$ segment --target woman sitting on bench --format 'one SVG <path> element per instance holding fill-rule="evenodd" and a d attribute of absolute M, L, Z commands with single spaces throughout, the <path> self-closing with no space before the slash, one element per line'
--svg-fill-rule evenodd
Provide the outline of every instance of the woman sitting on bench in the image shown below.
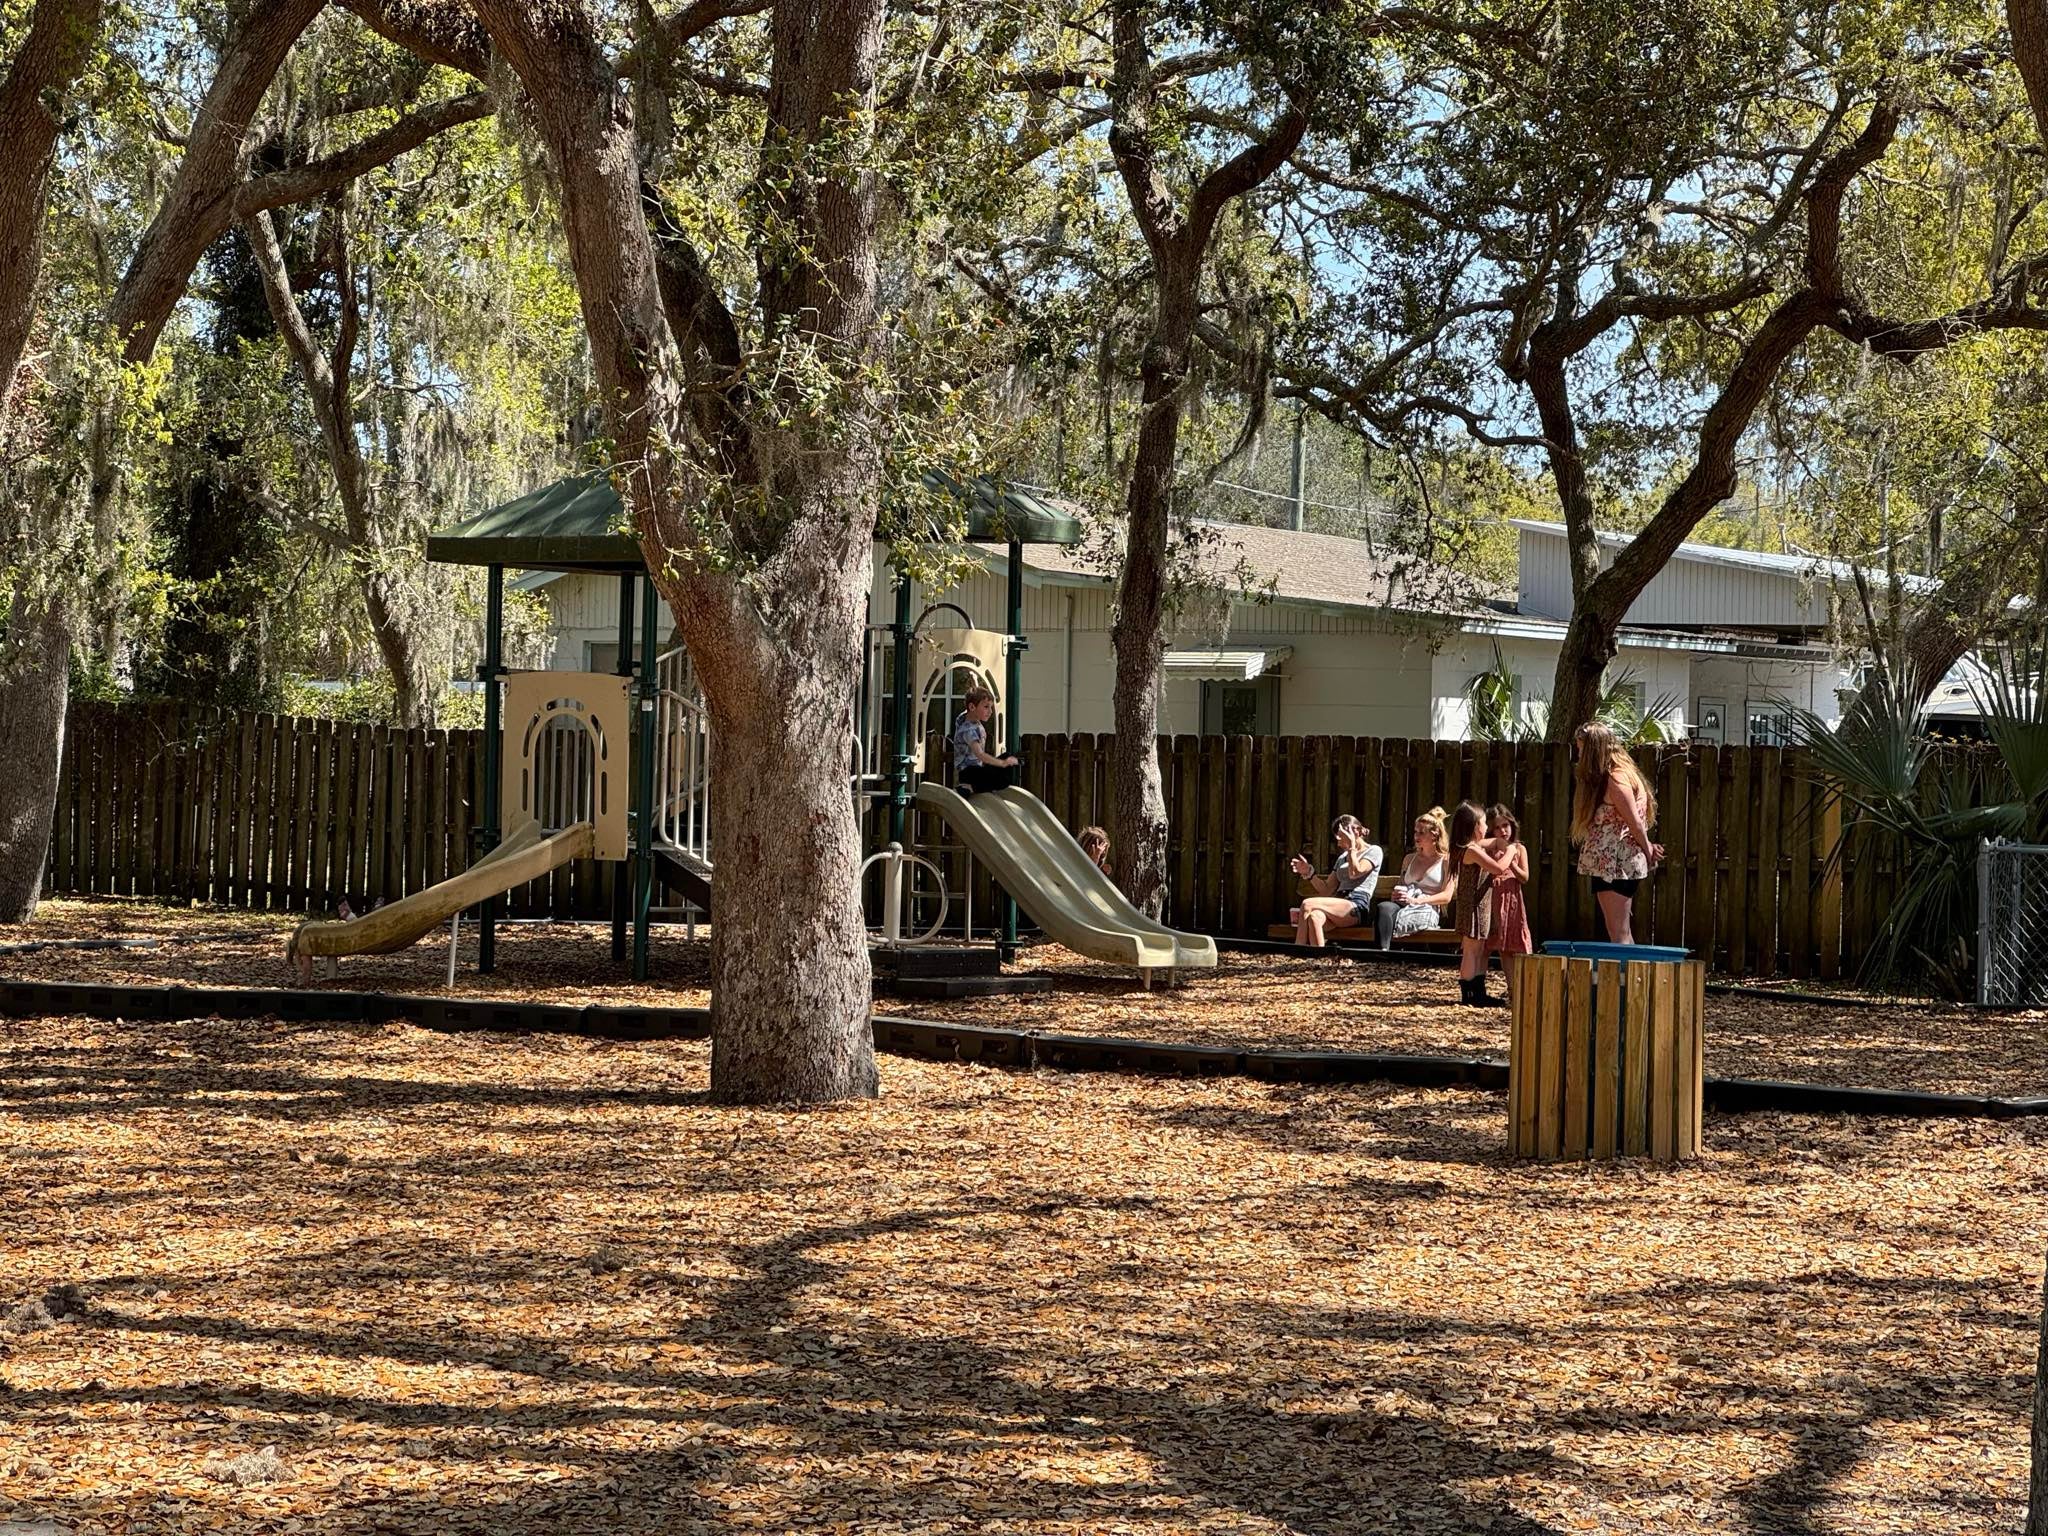
<path fill-rule="evenodd" d="M 1393 888 L 1392 899 L 1378 903 L 1375 917 L 1380 950 L 1389 951 L 1395 938 L 1444 926 L 1443 910 L 1455 899 L 1457 888 L 1456 872 L 1445 857 L 1448 841 L 1444 811 L 1438 806 L 1418 817 L 1414 824 L 1415 847 L 1405 860 L 1400 883 Z"/>
<path fill-rule="evenodd" d="M 1368 831 L 1355 816 L 1347 814 L 1338 818 L 1331 829 L 1339 852 L 1328 876 L 1316 876 L 1306 854 L 1297 854 L 1290 862 L 1291 871 L 1309 883 L 1314 893 L 1288 914 L 1296 929 L 1295 943 L 1315 947 L 1325 946 L 1328 926 L 1364 926 L 1369 920 L 1372 900 L 1383 859 L 1382 849 L 1368 841 Z"/>

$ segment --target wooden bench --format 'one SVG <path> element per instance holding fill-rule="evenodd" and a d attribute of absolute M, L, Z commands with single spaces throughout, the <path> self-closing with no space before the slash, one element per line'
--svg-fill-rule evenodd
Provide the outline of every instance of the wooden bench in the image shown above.
<path fill-rule="evenodd" d="M 1446 926 L 1397 936 L 1394 941 L 1395 947 L 1456 947 L 1459 937 L 1448 925 L 1449 907 L 1445 910 Z M 1327 942 L 1377 943 L 1376 931 L 1372 925 L 1331 925 L 1324 927 Z M 1394 886 L 1400 882 L 1398 876 L 1382 875 L 1375 885 L 1374 902 L 1391 899 Z M 1294 926 L 1283 921 L 1269 925 L 1268 937 L 1279 940 L 1292 940 L 1296 934 Z M 1304 896 L 1314 893 L 1302 881 L 1297 893 Z"/>

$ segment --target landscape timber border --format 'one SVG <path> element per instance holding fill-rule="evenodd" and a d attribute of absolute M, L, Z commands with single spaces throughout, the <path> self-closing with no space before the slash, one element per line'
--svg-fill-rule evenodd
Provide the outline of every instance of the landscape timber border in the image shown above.
<path fill-rule="evenodd" d="M 362 991 L 129 985 L 0 980 L 0 1017 L 66 1016 L 114 1020 L 169 1020 L 199 1017 L 377 1024 L 403 1021 L 434 1030 L 564 1034 L 611 1040 L 707 1039 L 712 1031 L 709 1008 L 562 1004 Z M 1502 1059 L 1443 1055 L 1264 1049 L 1076 1036 L 877 1015 L 873 1019 L 875 1046 L 885 1053 L 925 1060 L 965 1062 L 1018 1070 L 1039 1069 L 1155 1076 L 1240 1077 L 1276 1082 L 1328 1084 L 1390 1083 L 1427 1088 L 1473 1088 L 1505 1094 L 1509 1067 Z M 1704 1081 L 1704 1108 L 1721 1113 L 1777 1112 L 1927 1118 L 2010 1119 L 2048 1115 L 2048 1097 L 2019 1098 L 1708 1077 Z"/>

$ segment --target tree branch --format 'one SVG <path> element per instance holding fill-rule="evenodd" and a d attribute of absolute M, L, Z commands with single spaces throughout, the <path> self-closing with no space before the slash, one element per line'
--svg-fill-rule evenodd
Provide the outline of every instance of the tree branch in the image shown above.
<path fill-rule="evenodd" d="M 250 122 L 292 46 L 322 8 L 325 0 L 261 0 L 250 8 L 224 48 L 217 73 L 197 113 L 171 189 L 142 238 L 108 306 L 108 319 L 130 362 L 147 359 L 203 252 L 232 222 L 234 192 L 242 178 L 242 148 Z"/>
<path fill-rule="evenodd" d="M 1824 161 L 1806 194 L 1808 235 L 1804 267 L 1806 284 L 1824 297 L 1836 298 L 1841 290 L 1840 261 L 1842 207 L 1849 186 L 1860 173 L 1883 157 L 1895 136 L 1900 120 L 1900 104 L 1895 94 L 1887 88 L 1873 105 L 1871 116 L 1855 140 Z"/>
<path fill-rule="evenodd" d="M 423 59 L 468 73 L 481 80 L 487 77 L 491 50 L 487 33 L 465 5 L 446 4 L 444 0 L 339 0 L 340 4 L 380 36 Z"/>
<path fill-rule="evenodd" d="M 490 116 L 495 109 L 491 96 L 483 92 L 473 92 L 416 109 L 386 128 L 345 149 L 300 166 L 249 180 L 235 190 L 233 212 L 241 218 L 259 211 L 310 200 L 344 186 L 453 127 Z"/>
<path fill-rule="evenodd" d="M 9 170 L 0 177 L 0 425 L 5 423 L 18 367 L 29 337 L 41 262 L 47 180 L 61 126 L 54 109 L 84 68 L 100 28 L 101 0 L 39 0 L 29 20 L 29 29 L 0 88 L 0 144 L 4 144 Z"/>
<path fill-rule="evenodd" d="M 1169 247 L 1180 235 L 1182 219 L 1158 162 L 1151 128 L 1156 82 L 1144 33 L 1144 14 L 1136 0 L 1118 0 L 1113 17 L 1114 75 L 1112 85 L 1110 147 L 1140 229 L 1158 264 L 1164 269 Z"/>
<path fill-rule="evenodd" d="M 1197 245 L 1205 248 L 1216 219 L 1231 200 L 1260 185 L 1290 159 L 1305 135 L 1309 121 L 1302 105 L 1290 99 L 1288 106 L 1261 137 L 1209 173 L 1198 186 L 1193 197 L 1188 222 L 1190 235 Z"/>

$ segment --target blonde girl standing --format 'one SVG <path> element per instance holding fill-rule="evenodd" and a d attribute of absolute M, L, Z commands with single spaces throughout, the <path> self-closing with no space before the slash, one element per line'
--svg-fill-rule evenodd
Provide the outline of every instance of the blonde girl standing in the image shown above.
<path fill-rule="evenodd" d="M 1610 942 L 1632 945 L 1632 904 L 1640 883 L 1663 858 L 1664 848 L 1651 840 L 1649 829 L 1656 822 L 1656 802 L 1648 781 L 1610 728 L 1594 722 L 1581 727 L 1575 735 L 1575 791 L 1570 837 L 1579 850 L 1578 869 L 1590 879 Z"/>

